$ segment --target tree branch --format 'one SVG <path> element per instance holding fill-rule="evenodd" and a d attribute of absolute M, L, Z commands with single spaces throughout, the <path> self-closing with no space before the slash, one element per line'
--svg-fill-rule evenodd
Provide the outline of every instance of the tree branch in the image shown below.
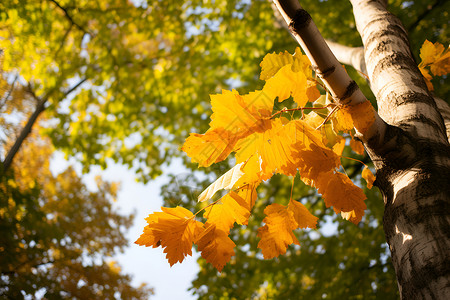
<path fill-rule="evenodd" d="M 273 1 L 291 30 L 292 34 L 308 57 L 312 64 L 317 76 L 321 78 L 327 89 L 331 94 L 336 103 L 341 106 L 354 106 L 366 102 L 367 100 L 355 82 L 349 76 L 333 54 L 323 38 L 311 17 L 300 5 L 296 0 L 275 0 Z M 362 133 L 360 132 L 359 137 L 364 143 L 371 139 L 371 144 L 375 146 L 382 142 L 386 128 L 386 125 L 375 111 L 375 120 L 370 127 Z"/>
<path fill-rule="evenodd" d="M 326 40 L 326 42 L 329 47 L 339 62 L 344 64 L 349 65 L 356 69 L 358 71 L 364 74 L 367 74 L 366 64 L 364 58 L 364 47 L 351 47 L 339 44 L 330 40 Z"/>
<path fill-rule="evenodd" d="M 6 172 L 10 167 L 14 158 L 24 141 L 30 133 L 34 124 L 35 124 L 39 116 L 45 109 L 45 105 L 48 100 L 50 95 L 53 91 L 49 91 L 46 96 L 42 98 L 38 97 L 30 87 L 28 91 L 33 98 L 37 100 L 37 105 L 35 110 L 28 120 L 26 126 L 22 130 L 19 136 L 7 154 L 5 159 L 3 162 L 3 172 Z M 88 78 L 84 78 L 71 88 L 65 92 L 62 98 L 63 99 L 72 92 L 85 82 Z"/>
<path fill-rule="evenodd" d="M 69 20 L 71 24 L 75 26 L 85 33 L 89 34 L 91 33 L 82 26 L 75 22 L 72 17 L 69 13 L 67 9 L 62 6 L 55 0 L 48 0 L 53 3 L 61 10 L 62 10 L 67 19 Z"/>

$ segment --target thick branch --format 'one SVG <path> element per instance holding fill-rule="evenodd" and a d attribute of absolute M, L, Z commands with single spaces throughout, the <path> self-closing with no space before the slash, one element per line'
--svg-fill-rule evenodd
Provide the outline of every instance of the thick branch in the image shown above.
<path fill-rule="evenodd" d="M 273 1 L 291 30 L 293 35 L 309 58 L 318 77 L 320 77 L 338 105 L 345 106 L 353 106 L 363 103 L 367 101 L 357 85 L 349 76 L 333 54 L 323 38 L 311 17 L 300 5 L 296 0 L 275 0 Z M 364 131 L 360 136 L 361 140 L 366 142 L 371 140 L 371 147 L 375 147 L 382 142 L 386 128 L 384 121 L 375 112 L 375 120 L 370 128 Z"/>
<path fill-rule="evenodd" d="M 32 97 L 36 99 L 38 103 L 35 110 L 28 120 L 26 125 L 22 130 L 19 136 L 7 154 L 5 159 L 3 163 L 3 172 L 7 171 L 11 165 L 14 158 L 24 141 L 30 133 L 33 126 L 36 122 L 39 116 L 45 109 L 45 105 L 50 95 L 48 94 L 44 97 L 42 99 L 35 95 L 33 91 L 30 88 L 29 92 L 32 96 Z M 67 91 L 64 94 L 63 98 L 64 98 L 71 93 L 87 80 L 87 78 L 83 79 Z"/>
<path fill-rule="evenodd" d="M 345 46 L 327 39 L 326 42 L 329 47 L 339 62 L 344 64 L 349 65 L 356 69 L 358 71 L 364 74 L 367 74 L 366 66 L 364 58 L 364 47 L 353 47 Z"/>

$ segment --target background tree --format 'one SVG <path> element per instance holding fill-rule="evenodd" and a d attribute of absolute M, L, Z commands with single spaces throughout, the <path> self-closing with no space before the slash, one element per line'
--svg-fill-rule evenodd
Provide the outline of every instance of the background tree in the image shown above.
<path fill-rule="evenodd" d="M 1 230 L 0 247 L 1 251 L 0 260 L 0 296 L 9 299 L 21 299 L 26 296 L 52 298 L 75 298 L 79 299 L 98 298 L 147 299 L 152 291 L 144 285 L 138 288 L 131 286 L 131 276 L 122 273 L 119 266 L 112 260 L 112 256 L 126 246 L 125 232 L 132 223 L 133 216 L 122 216 L 111 206 L 118 188 L 117 184 L 105 182 L 97 178 L 98 192 L 90 192 L 71 167 L 54 177 L 49 169 L 49 158 L 53 150 L 49 140 L 31 136 L 19 153 L 13 166 L 13 171 L 6 176 L 2 176 L 0 187 L 0 218 Z"/>
<path fill-rule="evenodd" d="M 138 177 L 146 180 L 160 173 L 160 166 L 179 154 L 178 148 L 190 131 L 204 132 L 208 122 L 208 94 L 224 88 L 238 87 L 241 93 L 260 87 L 258 63 L 266 52 L 294 50 L 296 43 L 275 17 L 269 1 L 216 1 L 212 4 L 201 1 L 177 2 L 142 1 L 136 6 L 126 1 L 9 1 L 0 3 L 0 16 L 3 39 L 0 46 L 5 50 L 5 69 L 11 82 L 17 75 L 16 86 L 32 95 L 39 111 L 45 109 L 53 123 L 46 124 L 46 131 L 57 148 L 77 157 L 88 170 L 90 164 L 106 165 L 109 158 L 136 168 Z M 340 220 L 338 231 L 330 237 L 321 236 L 308 247 L 304 242 L 300 252 L 283 258 L 285 266 L 277 260 L 263 264 L 257 254 L 253 243 L 240 249 L 234 267 L 238 270 L 248 270 L 248 276 L 235 280 L 239 276 L 226 266 L 221 276 L 204 265 L 194 286 L 195 292 L 206 297 L 234 292 L 226 287 L 249 287 L 239 290 L 255 296 L 284 291 L 284 295 L 303 293 L 320 294 L 322 285 L 327 280 L 338 290 L 326 290 L 326 297 L 345 295 L 368 296 L 375 292 L 383 293 L 395 288 L 380 229 L 382 207 L 374 203 L 363 224 L 377 236 L 374 242 L 362 234 L 358 250 L 361 259 L 357 260 L 343 248 L 334 247 L 337 235 L 342 243 L 355 245 L 351 229 L 341 230 L 344 225 Z M 399 16 L 410 32 L 414 55 L 418 57 L 419 47 L 425 39 L 445 43 L 448 39 L 447 13 L 449 4 L 443 1 L 390 1 L 390 9 Z M 301 1 L 312 15 L 325 37 L 349 46 L 361 46 L 349 1 L 312 1 Z M 177 205 L 181 199 L 193 206 L 191 182 L 199 179 L 176 177 L 163 194 L 168 204 Z M 259 196 L 273 202 L 274 194 L 289 190 L 289 183 L 276 177 L 262 189 Z M 310 272 L 301 264 L 294 269 L 282 267 L 294 265 L 292 259 L 302 257 L 302 262 L 313 264 L 323 262 L 325 257 L 344 264 L 321 265 L 320 271 Z M 370 275 L 360 289 L 355 290 L 350 276 L 350 270 L 370 270 Z M 434 79 L 435 89 L 446 99 L 448 87 L 443 81 Z M 299 290 L 296 284 L 286 283 L 272 274 L 283 274 L 297 284 L 301 279 L 307 288 Z M 220 175 L 231 164 L 225 161 L 213 171 Z M 300 186 L 297 195 L 318 197 Z M 257 241 L 254 230 L 244 230 L 250 241 Z M 334 220 L 330 210 L 324 211 L 331 216 L 321 220 L 323 225 Z M 344 167 L 351 172 L 359 167 L 347 161 Z M 360 85 L 364 82 L 353 70 L 348 68 Z M 306 277 L 294 276 L 294 272 L 305 272 Z M 362 90 L 371 98 L 370 89 L 365 86 Z M 348 271 L 347 276 L 332 276 Z M 320 261 L 306 259 L 316 256 Z M 320 201 L 312 209 L 321 207 Z M 194 170 L 196 166 L 185 163 Z M 207 186 L 205 181 L 197 186 Z"/>
<path fill-rule="evenodd" d="M 49 138 L 33 133 L 23 144 L 9 170 L 0 177 L 0 297 L 5 299 L 44 298 L 66 298 L 87 299 L 98 298 L 147 299 L 153 290 L 143 285 L 138 288 L 131 285 L 131 277 L 123 273 L 113 258 L 115 254 L 124 250 L 128 243 L 125 237 L 125 233 L 132 223 L 133 215 L 120 215 L 113 206 L 119 187 L 118 183 L 109 183 L 97 178 L 97 192 L 89 191 L 73 168 L 69 168 L 54 176 L 50 170 L 50 158 L 54 150 Z M 7 150 L 14 141 L 13 137 L 20 133 L 21 120 L 25 119 L 33 113 L 34 99 L 28 96 L 28 92 L 9 84 L 0 73 L 0 96 L 2 100 L 0 120 L 0 127 L 3 133 L 1 151 Z"/>

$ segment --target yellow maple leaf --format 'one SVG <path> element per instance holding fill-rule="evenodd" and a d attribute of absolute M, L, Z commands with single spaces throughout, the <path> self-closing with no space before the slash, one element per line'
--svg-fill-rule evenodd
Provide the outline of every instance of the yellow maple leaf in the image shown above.
<path fill-rule="evenodd" d="M 148 224 L 144 229 L 143 233 L 135 242 L 136 244 L 149 247 L 150 245 L 154 248 L 160 246 L 164 248 L 164 252 L 171 266 L 178 262 L 182 262 L 187 255 L 192 255 L 192 245 L 197 236 L 203 231 L 203 223 L 197 221 L 193 218 L 193 214 L 187 209 L 178 206 L 174 208 L 170 208 L 162 207 L 163 212 L 156 212 L 148 216 L 147 220 Z"/>
<path fill-rule="evenodd" d="M 239 137 L 221 128 L 209 130 L 204 134 L 191 133 L 183 145 L 182 149 L 192 160 L 192 162 L 198 162 L 200 167 L 207 167 L 214 163 L 222 161 L 231 153 L 234 146 L 239 139 Z"/>
<path fill-rule="evenodd" d="M 302 72 L 294 72 L 292 69 L 292 65 L 286 65 L 279 70 L 274 76 L 267 80 L 263 88 L 263 92 L 267 94 L 272 100 L 278 97 L 279 101 L 280 102 L 288 98 L 292 95 L 295 102 L 301 107 L 305 106 L 308 101 L 307 88 L 307 79 L 306 75 Z M 313 102 L 316 99 L 312 99 Z"/>
<path fill-rule="evenodd" d="M 210 128 L 222 128 L 234 134 L 248 130 L 249 128 L 258 127 L 262 118 L 270 116 L 273 106 L 273 97 L 271 101 L 270 98 L 263 94 L 254 93 L 244 96 L 239 95 L 237 91 L 233 90 L 231 91 L 223 90 L 221 94 L 211 95 L 211 104 L 213 113 L 211 117 Z M 263 115 L 259 114 L 263 111 Z M 252 130 L 258 130 L 256 128 Z"/>
<path fill-rule="evenodd" d="M 277 119 L 271 120 L 269 129 L 261 133 L 256 132 L 239 142 L 236 146 L 236 154 L 237 162 L 245 161 L 252 157 L 258 165 L 260 163 L 260 180 L 266 180 L 270 178 L 274 172 L 277 172 L 289 175 L 294 175 L 296 172 L 295 162 L 292 156 L 292 146 L 296 140 L 296 136 L 290 133 L 293 133 L 291 126 L 285 126 L 282 120 L 278 118 Z"/>
<path fill-rule="evenodd" d="M 344 109 L 338 109 L 334 114 L 331 120 L 332 122 L 333 130 L 336 132 L 342 131 L 343 132 L 348 132 L 352 130 L 354 126 L 352 118 L 350 114 Z"/>
<path fill-rule="evenodd" d="M 246 201 L 238 194 L 232 191 L 228 193 L 228 194 L 221 198 L 219 202 L 206 208 L 203 217 L 207 219 L 209 224 L 214 224 L 216 227 L 216 229 L 229 233 L 229 231 L 233 226 L 235 222 L 241 225 L 246 225 L 248 221 L 250 214 L 249 207 Z"/>
<path fill-rule="evenodd" d="M 200 194 L 198 197 L 198 201 L 201 202 L 209 200 L 216 192 L 222 189 L 228 190 L 232 188 L 237 181 L 245 174 L 240 168 L 245 164 L 243 162 L 236 165 L 220 177 Z"/>
<path fill-rule="evenodd" d="M 293 215 L 294 218 L 297 223 L 297 228 L 316 228 L 316 226 L 318 218 L 311 214 L 305 206 L 301 203 L 292 199 L 290 199 L 290 201 L 288 205 L 288 210 L 292 211 Z"/>
<path fill-rule="evenodd" d="M 376 179 L 376 177 L 374 175 L 367 166 L 365 166 L 362 172 L 362 178 L 366 180 L 367 184 L 367 188 L 371 189 L 373 186 L 373 184 Z"/>
<path fill-rule="evenodd" d="M 427 65 L 432 63 L 438 60 L 444 51 L 445 50 L 443 45 L 437 42 L 433 44 L 433 43 L 427 40 L 426 39 L 420 50 L 420 55 L 422 62 L 423 65 Z"/>
<path fill-rule="evenodd" d="M 266 54 L 261 63 L 260 62 L 261 69 L 260 80 L 266 80 L 272 77 L 284 66 L 288 64 L 292 64 L 294 61 L 294 57 L 286 51 L 279 53 L 272 53 Z"/>
<path fill-rule="evenodd" d="M 285 253 L 289 245 L 293 243 L 299 245 L 299 242 L 292 231 L 299 227 L 292 211 L 287 209 L 285 206 L 275 203 L 268 206 L 263 210 L 266 215 L 263 222 L 267 224 L 258 229 L 258 235 L 261 239 L 258 244 L 258 248 L 260 248 L 265 259 L 269 259 Z"/>
<path fill-rule="evenodd" d="M 327 207 L 333 206 L 335 213 L 350 213 L 353 211 L 354 216 L 350 214 L 352 218 L 350 219 L 353 223 L 357 224 L 361 219 L 364 214 L 364 210 L 366 209 L 366 205 L 364 201 L 366 197 L 361 188 L 357 187 L 345 174 L 329 172 L 327 173 L 322 173 L 316 182 L 318 190 L 323 196 Z"/>
<path fill-rule="evenodd" d="M 195 242 L 198 246 L 198 251 L 201 251 L 201 255 L 206 261 L 210 263 L 220 272 L 221 272 L 226 263 L 230 260 L 233 255 L 235 255 L 234 248 L 236 246 L 234 242 L 228 237 L 228 233 L 222 230 L 216 228 L 215 224 L 208 224 L 207 222 L 206 226 L 207 226 L 206 230 L 200 234 Z"/>

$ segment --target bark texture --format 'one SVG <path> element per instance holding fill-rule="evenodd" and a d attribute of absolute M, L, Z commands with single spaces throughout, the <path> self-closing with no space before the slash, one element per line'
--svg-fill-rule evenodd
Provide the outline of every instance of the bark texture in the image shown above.
<path fill-rule="evenodd" d="M 390 125 L 385 133 L 383 146 L 379 147 L 367 140 L 366 146 L 377 169 L 377 185 L 382 192 L 385 204 L 384 227 L 386 238 L 390 248 L 402 299 L 448 299 L 450 292 L 450 151 L 448 132 L 449 120 L 448 107 L 430 95 L 410 52 L 407 34 L 399 20 L 387 11 L 384 1 L 368 0 L 352 0 L 357 27 L 364 44 L 366 66 L 372 89 L 377 98 L 380 116 Z"/>

